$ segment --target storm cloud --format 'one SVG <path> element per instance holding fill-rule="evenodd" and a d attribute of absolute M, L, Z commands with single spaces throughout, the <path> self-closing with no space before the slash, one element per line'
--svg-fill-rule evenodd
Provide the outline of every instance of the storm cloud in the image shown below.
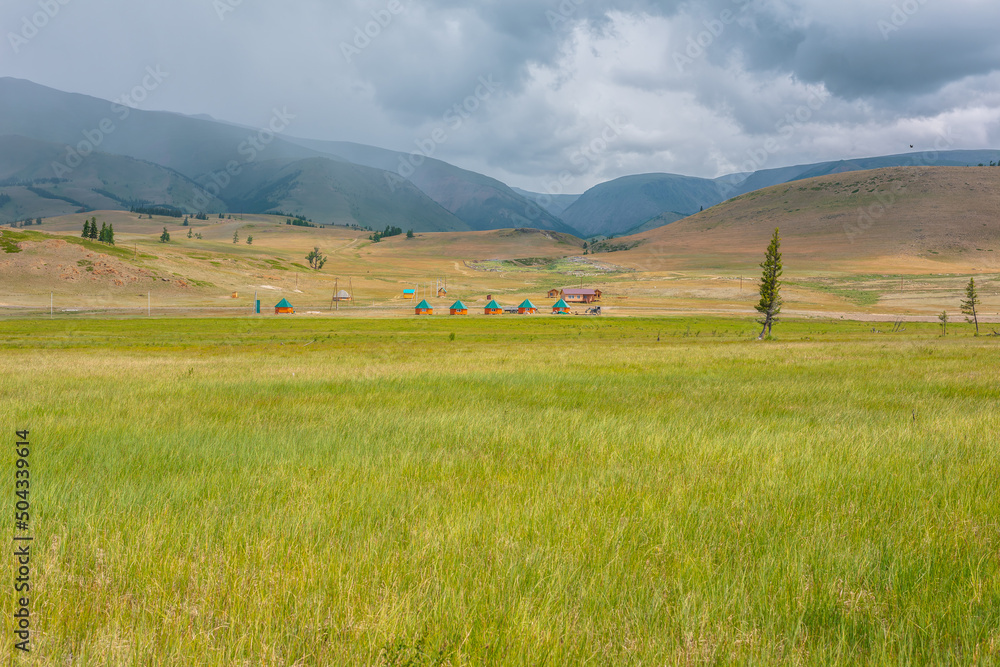
<path fill-rule="evenodd" d="M 631 173 L 668 172 L 711 177 L 746 169 L 900 152 L 934 146 L 993 148 L 1000 139 L 1000 41 L 993 35 L 1000 24 L 1000 6 L 980 0 L 706 0 L 702 2 L 569 0 L 535 1 L 380 0 L 257 2 L 246 0 L 92 0 L 8 0 L 0 10 L 0 75 L 23 78 L 64 90 L 115 100 L 141 84 L 148 67 L 169 75 L 138 106 L 214 117 L 251 126 L 263 124 L 277 105 L 297 114 L 290 134 L 322 139 L 349 140 L 408 152 L 439 127 L 447 131 L 434 156 L 530 190 L 546 190 L 562 174 L 564 190 L 580 192 L 598 182 Z"/>

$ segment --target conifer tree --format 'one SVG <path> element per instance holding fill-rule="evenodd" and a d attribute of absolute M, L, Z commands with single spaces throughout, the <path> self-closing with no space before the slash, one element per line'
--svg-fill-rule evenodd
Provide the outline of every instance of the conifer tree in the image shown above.
<path fill-rule="evenodd" d="M 170 241 L 170 235 L 166 227 L 164 227 L 163 232 L 160 237 L 160 241 L 161 243 L 165 243 Z"/>
<path fill-rule="evenodd" d="M 102 226 L 98 236 L 98 241 L 106 243 L 107 241 L 107 223 L 102 220 Z"/>
<path fill-rule="evenodd" d="M 238 231 L 234 231 L 233 237 L 233 241 L 231 241 L 235 244 L 238 243 L 239 238 L 238 237 Z"/>
<path fill-rule="evenodd" d="M 779 228 L 775 228 L 771 241 L 767 249 L 764 262 L 759 266 L 763 269 L 760 290 L 760 302 L 754 307 L 762 316 L 757 320 L 763 327 L 758 339 L 764 339 L 765 333 L 770 336 L 773 323 L 777 321 L 780 312 L 782 301 L 780 293 L 782 269 L 782 262 L 780 250 Z"/>
<path fill-rule="evenodd" d="M 966 299 L 961 302 L 961 311 L 968 316 L 966 321 L 975 323 L 976 335 L 979 334 L 977 307 L 981 302 L 978 296 L 973 277 L 971 277 L 965 291 Z"/>
<path fill-rule="evenodd" d="M 107 230 L 107 237 L 106 242 L 110 245 L 115 245 L 114 232 L 113 228 L 113 224 L 109 223 Z"/>
<path fill-rule="evenodd" d="M 91 222 L 89 239 L 96 240 L 98 239 L 98 229 L 96 223 L 96 217 L 92 217 Z"/>
<path fill-rule="evenodd" d="M 85 220 L 81 236 L 81 238 L 85 238 L 85 239 L 90 237 L 90 223 L 89 219 L 85 219 Z"/>

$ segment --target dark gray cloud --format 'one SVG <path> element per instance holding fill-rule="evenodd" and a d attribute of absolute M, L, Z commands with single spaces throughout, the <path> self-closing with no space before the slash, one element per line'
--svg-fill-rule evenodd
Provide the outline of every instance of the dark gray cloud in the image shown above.
<path fill-rule="evenodd" d="M 602 179 L 643 171 L 669 171 L 707 176 L 740 169 L 767 144 L 766 166 L 897 151 L 948 132 L 957 148 L 992 147 L 999 135 L 1000 5 L 979 0 L 767 0 L 547 0 L 369 0 L 254 3 L 249 0 L 9 0 L 0 7 L 0 74 L 30 79 L 53 87 L 113 99 L 138 84 L 146 67 L 159 66 L 170 75 L 141 105 L 258 125 L 280 104 L 296 111 L 294 134 L 357 141 L 408 151 L 478 91 L 484 78 L 499 85 L 438 146 L 438 156 L 536 190 L 561 174 L 572 176 L 572 189 L 581 190 Z M 617 119 L 619 131 L 607 142 L 607 121 Z"/>

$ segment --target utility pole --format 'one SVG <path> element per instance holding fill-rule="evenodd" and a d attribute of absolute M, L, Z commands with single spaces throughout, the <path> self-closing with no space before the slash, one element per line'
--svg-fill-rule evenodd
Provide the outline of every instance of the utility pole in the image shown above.
<path fill-rule="evenodd" d="M 335 279 L 335 293 L 336 309 L 339 313 L 339 277 Z"/>

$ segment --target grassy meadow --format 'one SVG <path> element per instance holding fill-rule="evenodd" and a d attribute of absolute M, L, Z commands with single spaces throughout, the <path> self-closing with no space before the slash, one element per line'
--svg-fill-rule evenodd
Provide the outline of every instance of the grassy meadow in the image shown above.
<path fill-rule="evenodd" d="M 1000 338 L 969 336 L 969 327 L 908 324 L 904 333 L 874 333 L 871 324 L 823 320 L 781 322 L 774 341 L 760 343 L 751 319 L 538 318 L 40 320 L 0 320 L 0 396 L 9 446 L 16 428 L 32 429 L 35 665 L 86 665 L 873 664 L 994 664 L 1000 661 L 1000 397 Z M 13 480 L 13 455 L 0 460 L 2 479 Z M 10 631 L 0 643 L 0 660 L 12 661 Z M 0 577 L 12 582 L 14 563 L 7 556 Z"/>

